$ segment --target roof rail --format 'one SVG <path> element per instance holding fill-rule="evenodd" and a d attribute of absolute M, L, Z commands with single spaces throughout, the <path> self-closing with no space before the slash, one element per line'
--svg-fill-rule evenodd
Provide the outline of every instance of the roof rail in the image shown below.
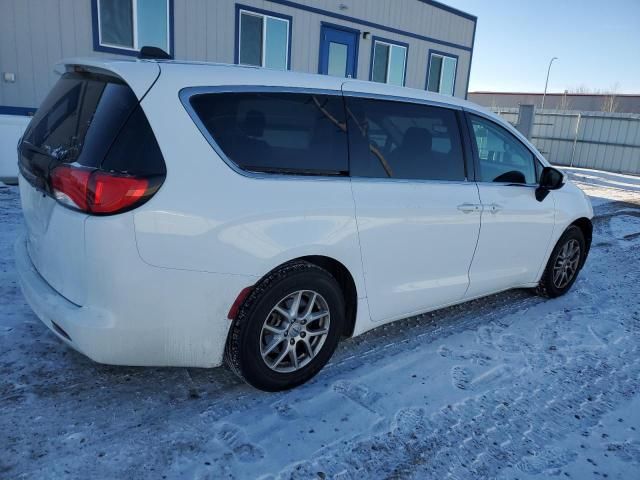
<path fill-rule="evenodd" d="M 140 50 L 138 57 L 140 59 L 160 59 L 164 60 L 168 59 L 172 59 L 172 56 L 160 48 L 152 46 L 143 46 Z"/>

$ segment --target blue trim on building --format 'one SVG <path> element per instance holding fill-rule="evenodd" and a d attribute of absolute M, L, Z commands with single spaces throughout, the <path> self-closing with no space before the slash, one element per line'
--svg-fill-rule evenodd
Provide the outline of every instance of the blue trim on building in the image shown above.
<path fill-rule="evenodd" d="M 355 34 L 355 43 L 354 62 L 355 66 L 353 79 L 356 79 L 358 74 L 359 42 L 361 31 L 353 28 L 342 25 L 321 21 L 320 24 L 320 39 L 318 55 L 318 73 L 322 73 L 322 63 L 323 57 L 322 53 L 323 43 L 323 29 L 325 27 L 343 31 Z"/>
<path fill-rule="evenodd" d="M 455 58 L 456 62 L 456 68 L 454 74 L 453 87 L 453 91 L 452 96 L 455 96 L 456 84 L 459 59 L 458 55 L 431 49 L 429 49 L 427 57 L 427 71 L 425 85 L 425 90 L 428 90 L 428 86 L 430 67 L 432 53 L 446 57 Z"/>
<path fill-rule="evenodd" d="M 463 11 L 447 5 L 433 0 L 417 0 L 419 1 L 448 12 L 469 20 L 476 21 L 477 17 L 473 15 Z"/>
<path fill-rule="evenodd" d="M 236 3 L 235 6 L 235 30 L 234 53 L 234 63 L 239 65 L 239 50 L 240 18 L 240 10 L 243 10 L 261 15 L 265 15 L 285 20 L 289 22 L 288 35 L 288 45 L 287 70 L 291 70 L 291 52 L 293 44 L 292 41 L 293 17 L 285 14 L 257 8 L 254 7 Z M 263 33 L 263 43 L 264 41 L 264 31 Z"/>
<path fill-rule="evenodd" d="M 174 19 L 174 0 L 169 0 L 169 44 L 170 52 L 167 52 L 173 59 L 174 55 L 174 36 L 175 38 L 174 31 L 175 24 Z"/>
<path fill-rule="evenodd" d="M 400 46 L 406 48 L 404 68 L 403 83 L 404 87 L 406 83 L 406 75 L 407 71 L 408 59 L 409 44 L 407 43 L 376 36 L 371 36 L 371 53 L 369 71 L 369 80 L 372 81 L 373 67 L 373 63 L 375 46 L 375 42 L 378 41 L 383 42 L 388 44 Z"/>
<path fill-rule="evenodd" d="M 98 0 L 91 0 L 92 27 L 93 47 L 94 51 L 102 52 L 121 55 L 138 57 L 140 51 L 115 47 L 105 46 L 100 44 L 98 18 Z M 170 52 L 166 52 L 173 58 L 174 54 L 174 0 L 168 0 L 168 6 L 169 38 L 168 40 Z"/>
<path fill-rule="evenodd" d="M 472 38 L 472 48 L 470 53 L 469 62 L 468 72 L 467 77 L 465 93 L 465 100 L 469 99 L 468 98 L 468 96 L 470 77 L 472 64 L 475 42 L 475 38 L 476 32 L 477 22 L 474 22 L 474 26 Z"/>
<path fill-rule="evenodd" d="M 4 106 L 0 105 L 0 114 L 3 115 L 29 116 L 33 116 L 38 108 L 22 107 L 8 106 Z"/>
<path fill-rule="evenodd" d="M 445 41 L 411 32 L 405 31 L 395 28 L 345 15 L 340 14 L 314 7 L 287 0 L 268 0 L 269 2 L 314 13 L 341 20 L 359 24 L 365 26 L 425 41 L 466 51 L 471 51 L 472 47 L 467 46 Z M 475 22 L 475 17 L 468 19 Z"/>

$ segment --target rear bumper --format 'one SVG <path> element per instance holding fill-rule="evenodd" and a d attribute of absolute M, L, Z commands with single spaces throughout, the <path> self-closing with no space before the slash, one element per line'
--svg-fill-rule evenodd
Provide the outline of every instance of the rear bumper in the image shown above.
<path fill-rule="evenodd" d="M 95 351 L 97 345 L 91 339 L 95 337 L 98 330 L 104 330 L 114 323 L 110 315 L 106 312 L 76 305 L 64 297 L 49 285 L 37 271 L 29 256 L 27 248 L 26 237 L 22 234 L 17 240 L 14 246 L 15 260 L 20 286 L 24 296 L 31 308 L 44 324 L 62 340 L 73 348 L 92 358 L 91 352 Z M 60 330 L 67 334 L 67 338 Z"/>
<path fill-rule="evenodd" d="M 28 253 L 25 235 L 19 237 L 14 246 L 16 267 L 22 292 L 33 311 L 48 328 L 67 344 L 96 362 L 115 365 L 215 367 L 222 363 L 227 334 L 231 322 L 225 317 L 238 292 L 256 281 L 252 277 L 171 270 L 149 266 L 134 257 L 112 256 L 110 263 L 101 263 L 99 279 L 90 287 L 87 304 L 80 306 L 72 303 L 48 284 L 35 268 Z M 112 272 L 111 267 L 127 272 L 120 279 Z"/>

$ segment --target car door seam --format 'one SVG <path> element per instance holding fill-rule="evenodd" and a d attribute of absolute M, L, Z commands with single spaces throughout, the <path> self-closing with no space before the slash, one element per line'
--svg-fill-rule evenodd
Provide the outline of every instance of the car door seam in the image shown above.
<path fill-rule="evenodd" d="M 482 219 L 484 212 L 484 205 L 481 198 L 480 194 L 480 190 L 477 182 L 474 182 L 477 192 L 480 207 L 479 214 L 480 216 L 478 224 L 478 233 L 476 237 L 476 242 L 471 260 L 469 264 L 467 273 L 468 283 L 462 298 L 466 297 L 471 285 L 471 278 L 470 274 L 474 261 L 477 251 L 482 228 Z"/>

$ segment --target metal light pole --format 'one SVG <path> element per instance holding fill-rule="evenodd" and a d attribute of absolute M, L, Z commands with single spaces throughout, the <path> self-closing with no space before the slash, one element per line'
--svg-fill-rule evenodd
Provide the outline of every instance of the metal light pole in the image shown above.
<path fill-rule="evenodd" d="M 549 64 L 546 78 L 545 87 L 542 100 L 541 109 L 542 111 L 544 108 L 545 98 L 546 96 L 548 83 L 551 66 L 553 62 L 553 61 L 558 59 L 557 57 L 553 57 L 550 61 Z"/>

